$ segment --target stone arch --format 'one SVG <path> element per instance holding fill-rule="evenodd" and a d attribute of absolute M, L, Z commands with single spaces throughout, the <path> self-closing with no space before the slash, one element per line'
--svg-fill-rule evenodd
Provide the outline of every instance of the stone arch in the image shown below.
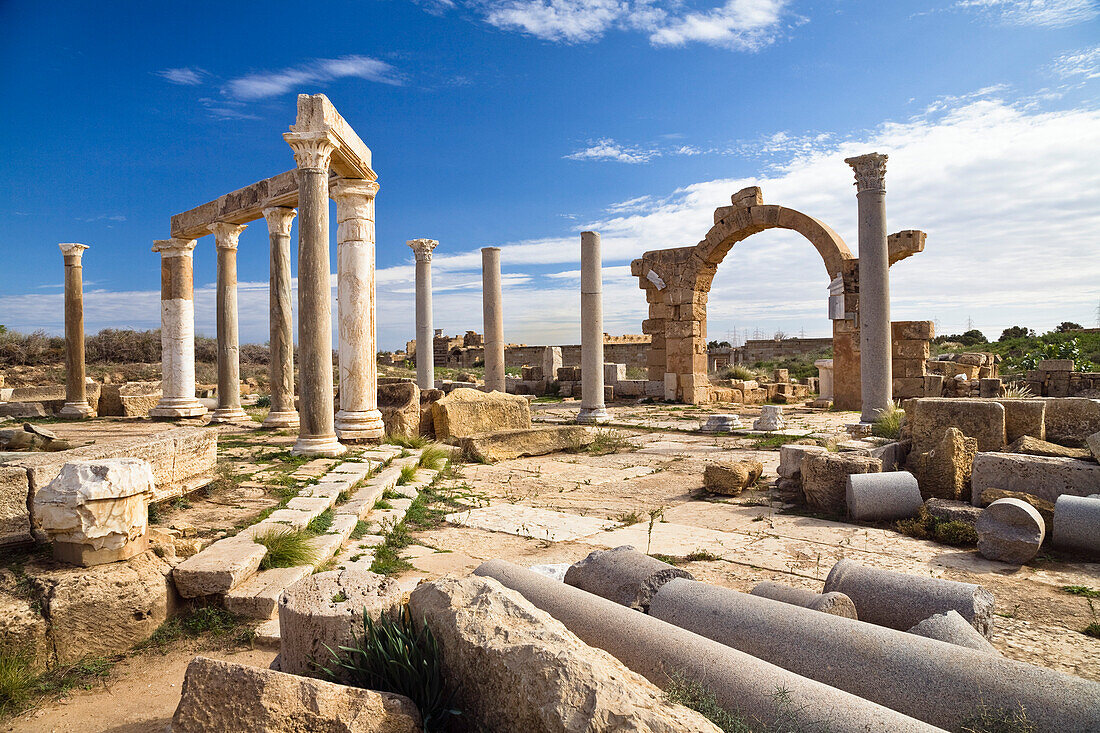
<path fill-rule="evenodd" d="M 665 398 L 696 404 L 714 401 L 707 375 L 707 347 L 706 308 L 709 291 L 717 268 L 735 244 L 762 230 L 781 228 L 798 232 L 816 248 L 829 276 L 829 316 L 833 323 L 835 405 L 843 409 L 859 409 L 859 336 L 855 318 L 858 311 L 858 261 L 840 236 L 824 223 L 797 210 L 763 203 L 761 189 L 753 186 L 731 196 L 732 205 L 715 209 L 713 227 L 696 246 L 650 251 L 632 263 L 632 271 L 647 294 L 649 317 L 643 324 L 643 332 L 652 336 L 648 363 L 649 379 L 665 382 Z"/>

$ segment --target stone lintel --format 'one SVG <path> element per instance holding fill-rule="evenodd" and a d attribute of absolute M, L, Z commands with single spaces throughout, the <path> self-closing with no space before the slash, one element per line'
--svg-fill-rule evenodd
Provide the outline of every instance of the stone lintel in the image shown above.
<path fill-rule="evenodd" d="M 372 168 L 372 153 L 346 121 L 342 117 L 325 95 L 321 94 L 312 95 L 300 94 L 297 101 L 297 115 L 296 122 L 290 129 L 293 133 L 329 132 L 337 144 L 337 149 L 333 154 L 331 164 L 332 171 L 344 177 L 376 180 L 377 176 Z"/>

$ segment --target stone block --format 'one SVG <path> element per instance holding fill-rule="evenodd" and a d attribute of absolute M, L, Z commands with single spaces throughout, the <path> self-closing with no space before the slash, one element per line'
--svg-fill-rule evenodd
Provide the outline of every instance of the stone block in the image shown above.
<path fill-rule="evenodd" d="M 48 641 L 48 624 L 36 602 L 33 602 L 22 594 L 16 595 L 6 592 L 10 588 L 0 588 L 0 643 L 5 649 L 20 650 L 27 654 L 27 659 L 33 672 L 38 673 L 44 672 L 51 657 Z M 14 575 L 8 573 L 14 584 Z"/>
<path fill-rule="evenodd" d="M 924 376 L 924 397 L 941 397 L 943 393 L 943 387 L 944 379 L 942 374 L 932 374 Z"/>
<path fill-rule="evenodd" d="M 930 354 L 929 347 L 929 342 L 926 340 L 900 340 L 893 343 L 893 355 L 900 359 L 913 359 L 924 360 L 928 359 Z"/>
<path fill-rule="evenodd" d="M 794 444 L 780 445 L 780 461 L 777 472 L 780 477 L 788 479 L 800 479 L 802 460 L 806 455 L 827 453 L 828 449 L 822 446 Z"/>
<path fill-rule="evenodd" d="M 986 399 L 993 399 L 1001 397 L 1003 391 L 1001 378 L 981 378 L 979 384 L 979 397 Z"/>
<path fill-rule="evenodd" d="M 1100 432 L 1090 435 L 1086 440 L 1086 446 L 1094 460 L 1100 461 Z"/>
<path fill-rule="evenodd" d="M 118 388 L 119 414 L 125 417 L 147 417 L 150 411 L 154 408 L 161 398 L 162 394 L 161 384 L 158 380 L 154 382 L 127 382 Z M 100 402 L 104 401 L 101 394 Z"/>
<path fill-rule="evenodd" d="M 0 465 L 0 546 L 28 543 L 32 541 L 30 515 L 28 508 L 29 480 L 25 469 L 18 467 L 7 467 Z"/>
<path fill-rule="evenodd" d="M 207 733 L 211 731 L 233 731 L 241 733 L 301 733 L 305 731 L 323 731 L 346 733 L 420 733 L 423 729 L 419 712 L 411 700 L 401 695 L 341 685 L 271 670 L 197 656 L 189 664 L 184 679 L 181 698 L 172 720 L 171 733 Z"/>
<path fill-rule="evenodd" d="M 603 363 L 605 385 L 615 386 L 621 381 L 626 379 L 626 363 Z"/>
<path fill-rule="evenodd" d="M 951 500 L 967 498 L 971 480 L 973 462 L 978 450 L 977 440 L 966 436 L 957 428 L 949 427 L 944 433 L 941 442 L 932 450 L 917 454 L 911 454 L 910 466 L 917 479 L 922 495 L 926 498 L 937 498 Z"/>
<path fill-rule="evenodd" d="M 633 546 L 622 546 L 609 550 L 592 552 L 584 559 L 570 566 L 564 576 L 564 583 L 628 607 L 648 613 L 650 599 L 663 584 L 677 577 L 692 579 L 691 573 L 639 552 Z"/>
<path fill-rule="evenodd" d="M 1070 448 L 1026 435 L 1014 441 L 1003 450 L 1008 453 L 1055 457 L 1075 458 L 1081 460 L 1092 460 L 1092 453 L 1086 448 Z"/>
<path fill-rule="evenodd" d="M 987 559 L 1018 565 L 1026 564 L 1036 556 L 1044 539 L 1046 530 L 1043 518 L 1029 503 L 1016 499 L 1006 498 L 995 501 L 985 508 L 975 525 L 978 536 L 977 548 L 980 554 Z"/>
<path fill-rule="evenodd" d="M 1038 370 L 1042 372 L 1072 372 L 1074 369 L 1074 361 L 1071 359 L 1042 359 L 1038 365 Z"/>
<path fill-rule="evenodd" d="M 305 565 L 291 568 L 274 568 L 258 572 L 225 594 L 223 601 L 225 609 L 239 616 L 254 619 L 270 619 L 277 613 L 277 602 L 284 590 L 303 578 L 312 574 L 313 566 Z"/>
<path fill-rule="evenodd" d="M 1047 398 L 1045 412 L 1046 440 L 1073 447 L 1083 447 L 1089 435 L 1100 431 L 1100 400 L 1070 397 L 1058 399 Z"/>
<path fill-rule="evenodd" d="M 1092 557 L 1100 556 L 1100 493 L 1085 497 L 1064 495 L 1059 497 L 1054 508 L 1053 543 L 1060 548 L 1083 553 Z"/>
<path fill-rule="evenodd" d="M 1000 654 L 992 644 L 972 627 L 957 611 L 951 610 L 944 613 L 933 615 L 908 630 L 908 633 L 917 635 L 976 650 L 985 653 L 996 655 Z"/>
<path fill-rule="evenodd" d="M 771 581 L 763 581 L 754 586 L 751 592 L 752 595 L 798 606 L 812 610 L 857 620 L 857 611 L 851 600 L 845 594 L 836 592 L 820 594 L 803 589 L 795 588 Z"/>
<path fill-rule="evenodd" d="M 1045 417 L 1046 411 L 1046 401 L 1041 399 L 1007 399 L 1003 398 L 998 401 L 1005 407 L 1006 442 L 1011 443 L 1026 435 L 1042 440 L 1046 439 Z"/>
<path fill-rule="evenodd" d="M 414 438 L 420 435 L 421 419 L 421 403 L 419 386 L 412 382 L 391 384 L 379 384 L 377 390 L 377 400 L 378 408 L 382 415 L 386 435 L 408 438 Z"/>
<path fill-rule="evenodd" d="M 432 405 L 434 426 L 437 439 L 446 442 L 451 442 L 461 438 L 488 432 L 511 430 L 523 430 L 531 428 L 531 419 L 528 401 L 522 397 L 508 395 L 498 392 L 485 393 L 477 390 L 463 388 L 455 390 Z"/>
<path fill-rule="evenodd" d="M 892 381 L 892 388 L 893 398 L 896 400 L 908 399 L 916 397 L 923 397 L 925 393 L 925 382 L 924 377 L 919 377 L 905 378 L 895 377 Z"/>
<path fill-rule="evenodd" d="M 577 425 L 557 425 L 549 426 L 542 425 L 525 429 L 505 430 L 461 437 L 457 442 L 465 455 L 475 460 L 490 463 L 527 456 L 535 456 L 564 451 L 575 451 L 590 445 L 595 437 L 594 432 L 589 428 Z"/>
<path fill-rule="evenodd" d="M 221 595 L 227 593 L 254 574 L 267 551 L 264 546 L 254 542 L 247 536 L 237 535 L 216 542 L 176 566 L 172 574 L 178 592 L 185 598 L 193 598 L 211 595 Z"/>
<path fill-rule="evenodd" d="M 836 514 L 845 514 L 848 476 L 854 474 L 877 473 L 881 471 L 881 461 L 871 457 L 827 452 L 822 454 L 810 454 L 805 456 L 801 464 L 802 478 L 802 490 L 807 502 L 812 508 Z"/>
<path fill-rule="evenodd" d="M 700 432 L 709 433 L 731 432 L 735 430 L 743 429 L 743 425 L 737 414 L 711 414 L 700 428 Z"/>
<path fill-rule="evenodd" d="M 941 441 L 948 428 L 957 427 L 964 435 L 977 439 L 979 451 L 993 451 L 1001 449 L 1005 444 L 1005 408 L 999 402 L 941 398 L 922 398 L 912 402 L 912 412 L 905 415 L 911 424 L 913 449 L 919 452 L 933 450 Z"/>
<path fill-rule="evenodd" d="M 922 506 L 923 502 L 917 480 L 911 473 L 902 471 L 883 473 L 852 474 L 847 477 L 846 500 L 849 516 L 857 521 L 894 520 L 915 516 Z"/>
<path fill-rule="evenodd" d="M 782 429 L 786 427 L 786 422 L 784 418 L 782 406 L 772 405 L 764 405 L 761 410 L 761 417 L 753 422 L 753 430 L 764 431 L 773 431 Z"/>
<path fill-rule="evenodd" d="M 892 375 L 895 379 L 904 378 L 921 378 L 923 383 L 923 378 L 926 374 L 925 359 L 909 359 L 897 358 L 892 360 Z"/>
<path fill-rule="evenodd" d="M 745 460 L 719 464 L 713 463 L 707 465 L 704 470 L 704 486 L 709 492 L 721 495 L 732 496 L 739 496 L 744 490 L 753 486 L 763 473 L 763 465 L 757 460 Z"/>
<path fill-rule="evenodd" d="M 892 337 L 894 341 L 903 340 L 922 340 L 927 341 L 934 338 L 934 323 L 931 321 L 897 321 L 891 323 Z"/>
<path fill-rule="evenodd" d="M 979 452 L 974 459 L 971 483 L 972 488 L 971 503 L 978 504 L 983 491 L 987 489 L 1001 489 L 1029 494 L 1053 503 L 1062 495 L 1087 496 L 1097 492 L 1100 482 L 1100 464 L 1075 459 L 1002 453 L 987 453 Z"/>

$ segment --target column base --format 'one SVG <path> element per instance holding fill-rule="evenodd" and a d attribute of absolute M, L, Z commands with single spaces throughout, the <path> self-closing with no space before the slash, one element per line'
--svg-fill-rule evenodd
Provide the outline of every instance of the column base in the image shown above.
<path fill-rule="evenodd" d="M 845 425 L 845 430 L 852 438 L 857 440 L 871 436 L 873 426 L 873 422 L 869 422 L 860 420 L 862 421 L 857 423 L 852 423 Z"/>
<path fill-rule="evenodd" d="M 300 419 L 297 411 L 292 410 L 290 411 L 270 411 L 260 427 L 273 429 L 284 428 L 292 428 L 297 429 L 300 425 Z"/>
<path fill-rule="evenodd" d="M 220 407 L 215 410 L 211 419 L 211 423 L 224 423 L 245 420 L 249 420 L 250 416 L 245 412 L 241 406 L 231 406 L 229 407 Z"/>
<path fill-rule="evenodd" d="M 172 399 L 162 399 L 149 413 L 150 417 L 170 419 L 194 417 L 201 417 L 207 414 L 207 407 L 194 398 L 176 398 Z"/>
<path fill-rule="evenodd" d="M 96 411 L 85 401 L 79 402 L 66 402 L 59 412 L 59 417 L 70 419 L 82 419 L 96 417 Z"/>
<path fill-rule="evenodd" d="M 291 450 L 291 454 L 297 456 L 307 456 L 336 457 L 346 452 L 347 448 L 339 443 L 335 435 L 329 436 L 299 436 Z"/>
<path fill-rule="evenodd" d="M 352 411 L 339 410 L 335 417 L 335 431 L 341 440 L 378 440 L 384 436 L 385 428 L 381 412 L 376 410 Z"/>
<path fill-rule="evenodd" d="M 611 417 L 604 407 L 586 408 L 582 407 L 575 422 L 582 424 L 599 424 L 606 423 L 611 421 Z"/>

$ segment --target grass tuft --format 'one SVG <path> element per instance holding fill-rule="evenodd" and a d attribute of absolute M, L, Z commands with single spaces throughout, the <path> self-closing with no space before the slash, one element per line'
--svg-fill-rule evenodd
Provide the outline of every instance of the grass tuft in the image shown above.
<path fill-rule="evenodd" d="M 26 650 L 11 648 L 0 649 L 0 715 L 5 715 L 16 712 L 21 709 L 26 700 L 30 697 L 35 676 L 31 666 L 32 656 L 30 652 Z"/>
<path fill-rule="evenodd" d="M 396 482 L 399 486 L 408 484 L 414 482 L 416 478 L 417 466 L 413 464 L 410 464 L 403 467 Z"/>
<path fill-rule="evenodd" d="M 330 507 L 310 521 L 307 526 L 306 531 L 315 536 L 318 535 L 326 534 L 332 526 L 334 518 L 334 509 Z"/>
<path fill-rule="evenodd" d="M 424 448 L 418 460 L 417 466 L 419 467 L 437 471 L 444 467 L 449 459 L 450 455 L 448 451 L 441 447 L 436 445 L 430 445 Z"/>
<path fill-rule="evenodd" d="M 919 539 L 928 539 L 952 546 L 972 546 L 977 544 L 977 533 L 971 525 L 958 521 L 947 521 L 932 515 L 922 506 L 915 518 L 900 520 L 895 525 L 898 532 Z"/>
<path fill-rule="evenodd" d="M 871 428 L 871 432 L 873 436 L 897 440 L 900 436 L 902 423 L 904 419 L 904 412 L 897 403 L 892 402 L 888 407 L 881 411 L 873 423 Z"/>
<path fill-rule="evenodd" d="M 598 429 L 595 434 L 593 442 L 587 448 L 587 452 L 592 455 L 598 456 L 635 450 L 635 446 L 630 442 L 627 435 L 621 432 L 609 429 Z"/>
<path fill-rule="evenodd" d="M 318 551 L 310 542 L 314 535 L 308 531 L 284 527 L 274 527 L 257 533 L 253 537 L 253 541 L 266 547 L 267 551 L 260 564 L 260 569 L 283 568 L 307 565 L 313 565 L 318 559 Z"/>
<path fill-rule="evenodd" d="M 963 733 L 1035 733 L 1038 729 L 1028 718 L 1026 712 L 1022 706 L 1017 710 L 996 709 L 990 708 L 983 701 L 974 715 L 962 722 L 959 729 Z"/>
<path fill-rule="evenodd" d="M 1082 630 L 1083 634 L 1096 638 L 1100 638 L 1100 622 L 1092 622 Z"/>
<path fill-rule="evenodd" d="M 1061 589 L 1067 593 L 1093 599 L 1100 599 L 1100 590 L 1095 589 L 1085 586 L 1073 585 L 1071 586 L 1065 586 Z"/>
<path fill-rule="evenodd" d="M 665 692 L 668 702 L 684 706 L 699 713 L 712 722 L 725 733 L 751 733 L 752 729 L 743 719 L 722 707 L 718 702 L 714 692 L 697 681 L 688 679 L 681 673 L 672 677 Z"/>
<path fill-rule="evenodd" d="M 423 436 L 406 436 L 391 434 L 385 437 L 384 442 L 408 449 L 418 449 L 423 448 L 433 441 Z"/>

